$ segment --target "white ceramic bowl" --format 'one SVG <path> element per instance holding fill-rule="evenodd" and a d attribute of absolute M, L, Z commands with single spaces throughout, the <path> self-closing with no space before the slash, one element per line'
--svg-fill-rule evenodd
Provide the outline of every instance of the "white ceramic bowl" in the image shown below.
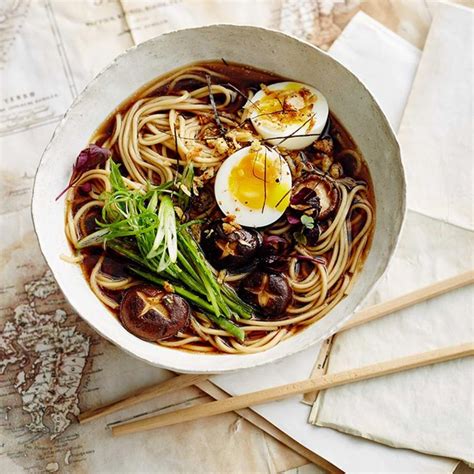
<path fill-rule="evenodd" d="M 219 25 L 178 31 L 162 35 L 139 45 L 122 54 L 90 83 L 74 102 L 57 128 L 40 162 L 35 181 L 32 206 L 33 218 L 42 251 L 54 275 L 66 297 L 78 313 L 103 336 L 130 354 L 148 363 L 180 372 L 199 373 L 220 373 L 256 366 L 277 360 L 302 350 L 334 333 L 354 311 L 384 272 L 397 243 L 405 211 L 405 182 L 398 143 L 385 116 L 372 96 L 361 82 L 350 72 L 327 54 L 309 44 L 278 32 L 260 28 L 243 26 Z M 219 58 L 267 70 L 312 85 L 321 91 L 328 100 L 330 108 L 351 134 L 369 165 L 375 189 L 376 201 L 376 226 L 372 246 L 364 267 L 351 293 L 320 321 L 266 352 L 248 355 L 201 355 L 170 349 L 138 339 L 123 328 L 91 291 L 78 266 L 60 260 L 60 254 L 71 254 L 64 232 L 64 198 L 55 203 L 55 198 L 65 186 L 69 178 L 74 160 L 98 125 L 125 99 L 150 80 L 178 67 L 202 60 Z"/>

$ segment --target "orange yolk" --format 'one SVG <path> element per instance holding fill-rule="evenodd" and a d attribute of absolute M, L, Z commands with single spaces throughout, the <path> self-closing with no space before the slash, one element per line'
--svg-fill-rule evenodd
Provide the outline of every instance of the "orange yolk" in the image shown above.
<path fill-rule="evenodd" d="M 258 152 L 252 152 L 243 157 L 232 170 L 229 175 L 228 183 L 231 194 L 241 203 L 248 208 L 261 210 L 268 207 L 283 211 L 288 207 L 290 196 L 290 184 L 287 176 L 281 176 L 286 173 L 280 164 L 280 160 L 266 155 L 264 151 Z"/>
<path fill-rule="evenodd" d="M 272 90 L 265 88 L 265 95 L 255 104 L 260 122 L 268 122 L 276 124 L 284 124 L 289 125 L 294 124 L 298 125 L 304 123 L 311 115 L 313 106 L 317 99 L 307 88 L 302 88 L 300 84 L 294 83 L 289 83 L 282 89 Z"/>

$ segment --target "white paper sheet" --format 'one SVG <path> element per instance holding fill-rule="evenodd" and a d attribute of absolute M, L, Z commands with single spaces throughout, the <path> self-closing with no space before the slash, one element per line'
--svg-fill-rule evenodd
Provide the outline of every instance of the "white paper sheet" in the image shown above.
<path fill-rule="evenodd" d="M 473 427 L 473 407 L 474 359 L 469 358 L 330 390 L 320 395 L 312 414 L 318 425 L 333 428 L 397 447 L 408 447 L 424 452 L 461 459 L 469 463 L 474 462 Z M 436 116 L 448 115 L 452 105 L 436 99 L 443 87 L 442 76 L 435 76 L 431 67 L 444 71 L 453 65 L 473 63 L 468 51 L 440 47 L 439 38 L 449 41 L 447 32 L 455 26 L 457 35 L 465 38 L 467 24 L 464 20 L 472 15 L 463 8 L 441 5 L 435 16 L 412 93 L 401 126 L 405 139 L 413 136 L 431 140 L 441 147 L 441 153 L 421 156 L 421 149 L 405 148 L 404 161 L 412 180 L 409 192 L 415 187 L 413 171 L 421 161 L 432 170 L 433 184 L 417 175 L 415 194 L 429 195 L 431 202 L 412 206 L 430 215 L 448 219 L 451 209 L 444 205 L 455 191 L 459 210 L 466 211 L 471 207 L 472 192 L 469 183 L 462 179 L 455 182 L 459 189 L 454 191 L 454 183 L 437 187 L 436 179 L 443 171 L 445 144 L 451 140 L 450 129 L 440 130 L 435 122 L 423 118 L 430 102 L 436 105 Z M 329 372 L 357 367 L 421 351 L 474 341 L 473 315 L 474 293 L 472 287 L 467 287 L 336 336 L 329 363 Z M 474 232 L 415 212 L 409 212 L 400 243 L 388 271 L 365 306 L 392 298 L 412 290 L 474 268 Z M 472 155 L 460 153 L 455 157 L 449 154 L 459 172 L 469 174 L 472 169 Z M 458 108 L 456 120 L 467 125 L 472 118 L 463 104 Z M 468 147 L 472 136 L 456 134 L 457 150 Z M 458 104 L 467 88 L 463 84 L 451 99 Z M 472 79 L 465 76 L 472 89 Z M 457 58 L 450 60 L 454 52 Z"/>
<path fill-rule="evenodd" d="M 433 22 L 427 38 L 421 63 L 410 96 L 400 129 L 399 136 L 402 152 L 405 158 L 408 194 L 408 207 L 435 218 L 469 229 L 474 230 L 473 196 L 474 118 L 473 105 L 474 49 L 474 11 L 468 8 L 441 3 L 435 8 Z"/>
<path fill-rule="evenodd" d="M 391 376 L 329 390 L 321 394 L 315 406 L 318 425 L 329 427 L 397 447 L 405 447 L 428 453 L 447 456 L 472 462 L 474 452 L 472 440 L 473 413 L 472 408 L 472 389 L 474 381 L 474 357 L 406 372 Z M 334 341 L 328 368 L 329 373 L 358 367 L 415 353 L 474 341 L 472 313 L 474 294 L 472 287 L 466 287 L 338 335 Z M 470 251 L 474 244 L 474 236 L 471 232 L 413 212 L 409 212 L 400 243 L 388 271 L 372 296 L 363 306 L 386 300 L 473 268 L 474 260 Z"/>

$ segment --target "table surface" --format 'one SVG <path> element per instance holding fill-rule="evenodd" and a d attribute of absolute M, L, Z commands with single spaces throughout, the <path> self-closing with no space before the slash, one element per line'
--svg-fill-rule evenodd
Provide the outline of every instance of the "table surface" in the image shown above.
<path fill-rule="evenodd" d="M 316 44 L 324 49 L 328 49 L 338 35 L 357 12 L 361 10 L 420 49 L 422 49 L 431 23 L 431 12 L 434 2 L 427 0 L 345 0 L 344 4 L 339 0 L 325 2 L 333 5 L 331 13 L 327 15 L 320 15 L 318 19 L 319 30 L 313 40 Z M 232 432 L 232 444 L 238 449 L 245 449 L 249 458 L 249 467 L 258 452 L 251 452 L 258 441 L 260 447 L 264 445 L 267 459 L 265 467 L 268 472 L 287 472 L 293 474 L 308 474 L 325 472 L 309 463 L 306 459 L 258 429 L 233 413 L 212 417 L 212 422 L 200 421 L 191 432 L 198 426 L 216 440 L 228 437 Z M 198 398 L 204 401 L 208 398 L 198 389 L 193 386 L 181 392 L 179 397 L 181 401 L 193 400 Z M 191 433 L 179 433 L 179 442 L 185 445 L 192 440 Z M 474 8 L 474 0 L 455 0 L 451 2 Z M 459 474 L 465 474 L 474 472 L 465 465 L 460 465 L 455 472 Z M 164 443 L 169 435 L 163 435 Z M 176 435 L 170 432 L 170 439 Z M 2 443 L 0 438 L 0 448 L 2 448 Z M 0 456 L 0 471 L 2 461 Z M 201 459 L 195 459 L 197 464 Z M 2 11 L 0 7 L 0 21 Z"/>

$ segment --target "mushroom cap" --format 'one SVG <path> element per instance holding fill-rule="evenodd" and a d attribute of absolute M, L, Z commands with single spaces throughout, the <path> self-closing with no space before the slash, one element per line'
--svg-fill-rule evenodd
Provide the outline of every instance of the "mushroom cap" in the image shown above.
<path fill-rule="evenodd" d="M 284 315 L 293 297 L 293 293 L 287 279 L 284 275 L 259 271 L 255 271 L 242 280 L 239 287 L 239 294 L 243 300 L 255 307 L 258 312 L 264 317 L 271 318 L 275 318 Z"/>
<path fill-rule="evenodd" d="M 251 263 L 256 256 L 262 242 L 262 236 L 256 229 L 244 229 L 222 221 L 217 219 L 204 228 L 201 234 L 201 245 L 206 257 L 215 268 L 219 270 L 224 269 L 237 270 Z"/>
<path fill-rule="evenodd" d="M 125 293 L 120 306 L 120 319 L 125 328 L 137 337 L 149 341 L 155 341 L 167 338 L 175 335 L 189 325 L 191 312 L 190 306 L 185 299 L 180 296 L 173 293 L 168 293 L 151 285 L 143 284 L 129 288 Z"/>
<path fill-rule="evenodd" d="M 290 207 L 297 211 L 305 213 L 312 216 L 317 220 L 324 220 L 331 216 L 336 209 L 340 199 L 338 190 L 332 179 L 319 173 L 312 173 L 303 177 L 296 181 L 293 187 L 290 203 Z"/>

